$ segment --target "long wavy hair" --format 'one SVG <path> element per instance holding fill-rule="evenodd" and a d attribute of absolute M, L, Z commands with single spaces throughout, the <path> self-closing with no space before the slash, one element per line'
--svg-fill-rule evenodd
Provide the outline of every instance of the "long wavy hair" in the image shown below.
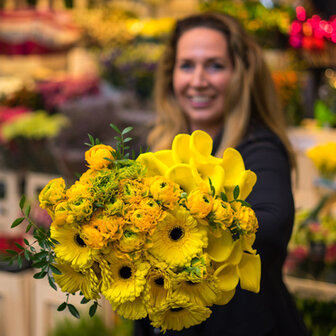
<path fill-rule="evenodd" d="M 256 118 L 278 136 L 287 150 L 293 168 L 295 164 L 295 157 L 286 133 L 285 119 L 279 102 L 271 75 L 266 63 L 261 49 L 253 39 L 234 18 L 228 15 L 210 12 L 193 15 L 178 21 L 175 26 L 159 64 L 156 76 L 156 82 L 154 91 L 156 111 L 156 118 L 154 126 L 148 137 L 148 144 L 152 150 L 166 149 L 170 147 L 175 134 L 189 132 L 188 122 L 175 97 L 173 86 L 173 75 L 179 38 L 187 31 L 199 27 L 205 27 L 221 32 L 227 40 L 229 53 L 233 66 L 234 72 L 226 93 L 226 103 L 223 107 L 223 135 L 216 156 L 221 156 L 225 148 L 229 146 L 233 147 L 237 146 L 247 132 L 251 117 Z"/>

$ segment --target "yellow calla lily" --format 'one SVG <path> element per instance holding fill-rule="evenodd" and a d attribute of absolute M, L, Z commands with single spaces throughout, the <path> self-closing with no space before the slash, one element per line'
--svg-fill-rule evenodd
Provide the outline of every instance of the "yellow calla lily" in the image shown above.
<path fill-rule="evenodd" d="M 231 253 L 227 261 L 227 263 L 234 265 L 238 265 L 240 262 L 242 258 L 243 252 L 243 244 L 241 240 L 241 239 L 237 240 L 233 243 L 233 248 Z"/>
<path fill-rule="evenodd" d="M 244 252 L 241 261 L 238 266 L 238 272 L 240 280 L 240 285 L 242 289 L 248 290 L 253 292 L 258 293 L 260 289 L 261 266 L 260 256 L 247 253 Z"/>
<path fill-rule="evenodd" d="M 140 154 L 137 159 L 137 161 L 144 165 L 147 169 L 147 175 L 150 176 L 154 176 L 159 175 L 164 176 L 168 168 L 163 162 L 156 157 L 154 153 L 148 152 L 146 153 Z"/>
<path fill-rule="evenodd" d="M 161 150 L 154 153 L 155 157 L 168 167 L 170 167 L 175 164 L 174 160 L 173 159 L 172 150 Z"/>
<path fill-rule="evenodd" d="M 216 237 L 211 234 L 208 235 L 208 246 L 206 250 L 210 258 L 211 259 L 217 262 L 222 262 L 226 260 L 230 255 L 234 246 L 231 233 L 229 230 L 224 230 L 221 236 L 220 237 Z"/>
<path fill-rule="evenodd" d="M 172 156 L 175 163 L 189 163 L 190 155 L 190 135 L 186 134 L 179 134 L 175 136 L 175 137 L 172 144 Z"/>
<path fill-rule="evenodd" d="M 216 302 L 215 300 L 214 304 L 219 305 L 224 305 L 228 303 L 233 297 L 235 293 L 236 289 L 234 288 L 233 290 L 229 291 L 222 291 L 218 293 L 216 297 Z"/>
<path fill-rule="evenodd" d="M 236 288 L 237 285 L 239 281 L 239 275 L 238 270 L 236 265 L 231 265 L 224 263 L 226 264 L 221 265 L 214 273 L 214 274 L 218 279 L 218 288 L 222 291 L 230 291 Z"/>
<path fill-rule="evenodd" d="M 190 148 L 192 152 L 196 152 L 199 153 L 204 156 L 207 157 L 211 155 L 213 145 L 213 141 L 210 135 L 203 131 L 197 130 L 191 134 L 190 139 Z"/>
<path fill-rule="evenodd" d="M 183 190 L 188 193 L 190 192 L 197 187 L 197 186 L 194 179 L 192 170 L 190 166 L 186 164 L 176 164 L 168 169 L 165 174 L 165 177 L 174 182 L 180 185 Z"/>

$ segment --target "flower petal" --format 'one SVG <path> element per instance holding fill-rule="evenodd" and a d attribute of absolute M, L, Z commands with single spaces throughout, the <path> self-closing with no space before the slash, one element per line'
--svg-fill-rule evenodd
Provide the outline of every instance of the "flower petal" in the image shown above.
<path fill-rule="evenodd" d="M 193 177 L 193 173 L 192 169 L 190 165 L 184 164 L 177 164 L 168 169 L 165 174 L 165 177 L 174 182 L 180 185 L 183 190 L 189 193 L 192 190 L 196 188 L 196 186 L 197 186 Z"/>
<path fill-rule="evenodd" d="M 224 230 L 222 233 L 221 237 L 217 238 L 211 234 L 208 235 L 208 246 L 206 250 L 206 251 L 211 259 L 217 262 L 222 262 L 226 260 L 230 255 L 233 248 L 233 242 L 231 234 L 229 230 Z"/>
<path fill-rule="evenodd" d="M 243 253 L 241 261 L 239 264 L 238 269 L 240 280 L 240 284 L 241 288 L 257 293 L 259 292 L 260 288 L 261 269 L 261 265 L 260 256 L 247 253 Z"/>
<path fill-rule="evenodd" d="M 234 265 L 223 264 L 216 270 L 214 274 L 219 280 L 218 284 L 218 288 L 222 291 L 230 291 L 236 288 L 237 285 L 239 281 L 238 267 Z"/>
<path fill-rule="evenodd" d="M 147 152 L 147 153 L 140 154 L 138 158 L 137 157 L 137 161 L 144 165 L 147 169 L 148 173 L 148 176 L 164 175 L 168 167 L 152 153 L 151 152 Z"/>
<path fill-rule="evenodd" d="M 190 151 L 189 147 L 190 139 L 190 135 L 186 134 L 178 134 L 174 139 L 172 145 L 172 156 L 175 163 L 188 163 L 190 158 Z"/>

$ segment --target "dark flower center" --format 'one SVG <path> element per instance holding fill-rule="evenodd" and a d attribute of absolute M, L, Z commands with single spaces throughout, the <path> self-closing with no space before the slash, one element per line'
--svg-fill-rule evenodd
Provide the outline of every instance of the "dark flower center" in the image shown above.
<path fill-rule="evenodd" d="M 174 228 L 170 231 L 169 235 L 172 240 L 177 241 L 183 236 L 183 231 L 180 227 L 176 227 Z"/>
<path fill-rule="evenodd" d="M 183 310 L 185 308 L 181 307 L 177 307 L 179 308 L 170 308 L 170 311 L 174 312 L 178 312 Z"/>
<path fill-rule="evenodd" d="M 164 284 L 164 278 L 163 277 L 159 277 L 154 280 L 155 284 L 157 284 L 159 286 L 163 286 Z"/>
<path fill-rule="evenodd" d="M 128 266 L 124 266 L 119 269 L 119 274 L 121 278 L 125 279 L 129 279 L 132 275 L 132 271 L 130 267 Z"/>
<path fill-rule="evenodd" d="M 186 281 L 187 284 L 192 286 L 198 284 L 194 282 L 193 282 L 189 280 L 190 281 Z"/>
<path fill-rule="evenodd" d="M 85 247 L 87 246 L 84 241 L 80 236 L 79 234 L 76 234 L 74 238 L 76 243 L 81 247 Z"/>

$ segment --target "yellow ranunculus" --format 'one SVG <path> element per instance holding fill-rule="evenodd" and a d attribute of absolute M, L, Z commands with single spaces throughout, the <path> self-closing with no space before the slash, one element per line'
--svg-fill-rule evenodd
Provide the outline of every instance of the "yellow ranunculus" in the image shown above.
<path fill-rule="evenodd" d="M 250 207 L 242 205 L 240 202 L 235 202 L 233 203 L 234 213 L 234 218 L 235 222 L 244 232 L 249 233 L 255 233 L 258 228 L 258 221 L 255 215 L 255 212 Z"/>
<path fill-rule="evenodd" d="M 56 178 L 52 180 L 42 189 L 42 190 L 39 195 L 39 199 L 40 205 L 41 208 L 46 209 L 56 205 L 56 204 L 65 199 L 65 182 L 63 178 Z"/>
<path fill-rule="evenodd" d="M 88 164 L 89 168 L 93 169 L 98 170 L 105 167 L 108 167 L 114 159 L 113 153 L 116 151 L 112 148 L 113 147 L 106 145 L 101 144 L 93 146 L 85 153 L 85 158 Z"/>
<path fill-rule="evenodd" d="M 197 218 L 203 218 L 207 216 L 210 212 L 212 208 L 213 203 L 213 199 L 211 195 L 203 190 L 199 189 L 195 189 L 188 195 L 186 205 L 192 215 Z"/>
<path fill-rule="evenodd" d="M 230 227 L 232 223 L 233 219 L 233 215 L 234 213 L 231 207 L 230 203 L 226 202 L 219 198 L 215 198 L 217 199 L 214 199 L 213 204 L 212 213 L 211 211 L 212 218 L 211 218 L 213 221 L 222 223 L 226 227 Z"/>

